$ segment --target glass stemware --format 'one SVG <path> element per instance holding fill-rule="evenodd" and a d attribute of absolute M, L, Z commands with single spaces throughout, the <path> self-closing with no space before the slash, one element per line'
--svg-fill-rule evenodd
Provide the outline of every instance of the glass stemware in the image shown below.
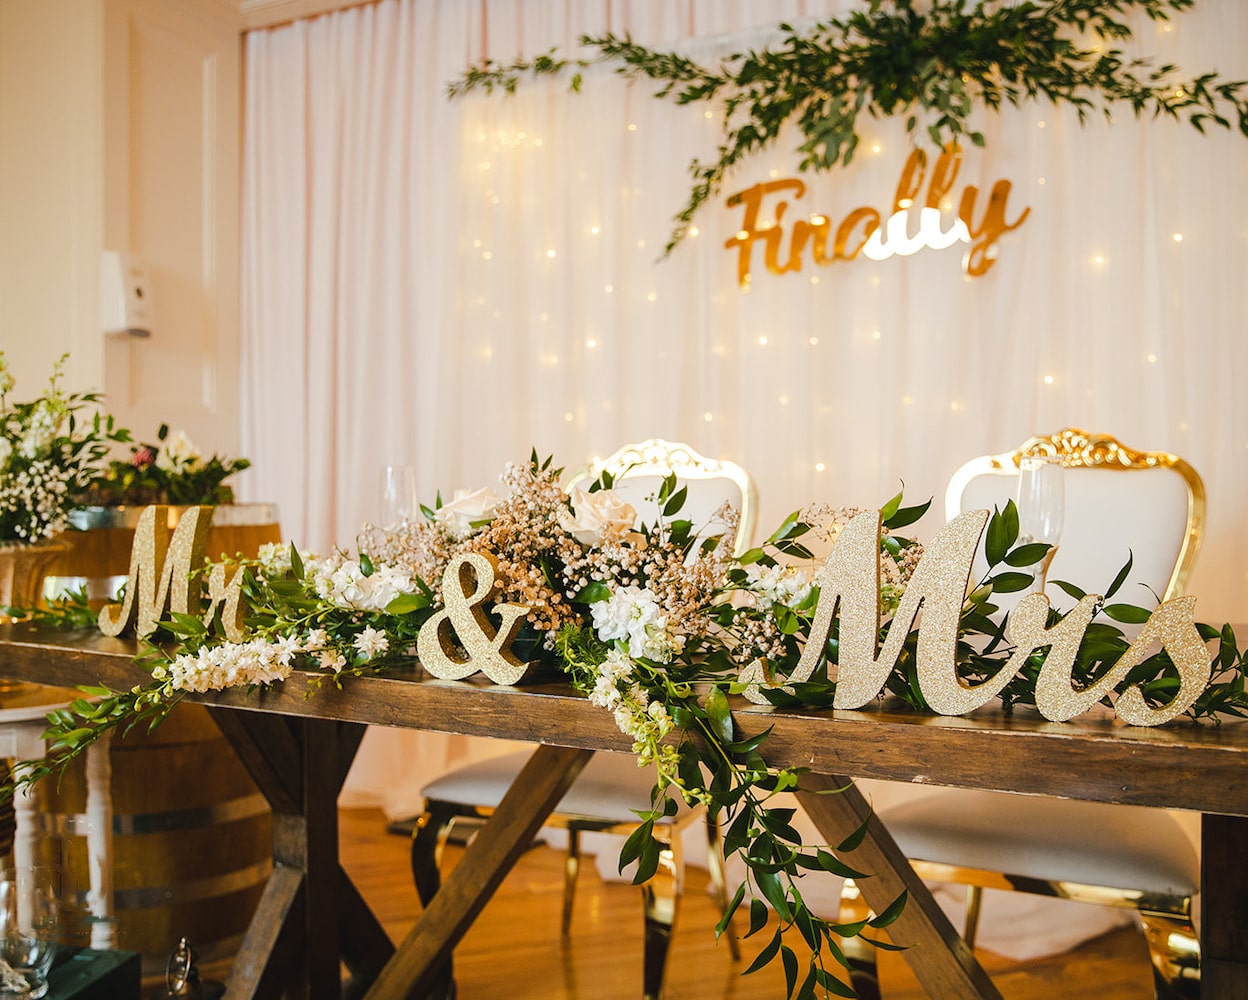
<path fill-rule="evenodd" d="M 44 996 L 48 989 L 47 977 L 54 957 L 59 931 L 59 909 L 55 873 L 49 869 L 35 868 L 22 870 L 0 880 L 0 998 L 19 998 L 31 1000 Z"/>
<path fill-rule="evenodd" d="M 1016 502 L 1019 518 L 1019 542 L 1045 542 L 1052 547 L 1042 559 L 1029 568 L 1034 579 L 1027 593 L 1044 593 L 1047 572 L 1059 542 L 1063 526 L 1065 503 L 1063 466 L 1058 456 L 1040 455 L 1026 455 L 1019 459 L 1018 492 Z"/>
<path fill-rule="evenodd" d="M 380 494 L 380 525 L 386 528 L 396 526 L 405 521 L 416 519 L 419 509 L 415 466 L 400 464 L 390 464 L 382 467 Z"/>

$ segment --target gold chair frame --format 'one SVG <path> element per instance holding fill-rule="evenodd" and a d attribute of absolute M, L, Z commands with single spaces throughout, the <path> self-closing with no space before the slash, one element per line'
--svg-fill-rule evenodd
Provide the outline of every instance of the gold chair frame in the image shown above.
<path fill-rule="evenodd" d="M 1050 880 L 911 858 L 911 867 L 924 880 L 966 886 L 966 910 L 962 937 L 969 948 L 975 947 L 984 888 L 1001 889 L 1135 910 L 1141 920 L 1151 961 L 1156 1000 L 1192 1000 L 1200 995 L 1200 941 L 1192 922 L 1193 897 L 1059 880 Z M 1097 468 L 1129 471 L 1168 469 L 1179 475 L 1187 486 L 1188 504 L 1186 533 L 1162 599 L 1167 600 L 1184 593 L 1203 539 L 1206 508 L 1205 488 L 1199 475 L 1187 461 L 1167 452 L 1145 452 L 1128 448 L 1112 436 L 1069 427 L 1054 434 L 1029 438 L 1014 451 L 972 459 L 954 472 L 946 492 L 946 517 L 960 512 L 961 497 L 971 479 L 988 474 L 1002 474 L 1017 468 L 1023 455 L 1056 456 L 1065 468 Z M 873 948 L 850 941 L 851 979 L 863 1000 L 880 997 Z M 855 919 L 867 911 L 853 880 L 847 880 L 842 897 L 841 919 Z"/>
<path fill-rule="evenodd" d="M 1094 468 L 1127 471 L 1169 469 L 1181 477 L 1188 491 L 1188 516 L 1187 531 L 1174 568 L 1162 597 L 1165 601 L 1184 592 L 1202 544 L 1206 515 L 1206 494 L 1202 479 L 1190 464 L 1176 455 L 1165 452 L 1138 451 L 1127 447 L 1111 435 L 1090 433 L 1076 427 L 1068 427 L 1048 436 L 1036 436 L 1028 439 L 1014 451 L 972 459 L 954 472 L 946 490 L 946 520 L 958 509 L 959 501 L 968 483 L 979 476 L 1016 471 L 1023 456 L 1040 455 L 1058 458 L 1064 468 Z"/>
<path fill-rule="evenodd" d="M 642 886 L 644 913 L 644 956 L 643 989 L 645 1000 L 659 1000 L 682 883 L 683 865 L 681 831 L 699 817 L 705 817 L 708 867 L 712 889 L 722 912 L 729 904 L 720 831 L 717 822 L 701 807 L 691 808 L 671 820 L 654 824 L 654 837 L 662 844 L 657 874 Z M 757 491 L 749 474 L 734 462 L 707 458 L 686 444 L 653 438 L 623 447 L 604 459 L 596 459 L 566 479 L 567 489 L 599 477 L 603 471 L 610 471 L 617 480 L 631 476 L 675 476 L 679 482 L 726 479 L 735 485 L 742 499 L 734 549 L 739 554 L 750 546 L 757 515 Z M 496 807 L 426 797 L 425 812 L 416 820 L 411 852 L 413 878 L 423 905 L 427 905 L 440 885 L 440 867 L 444 847 L 456 822 L 465 819 L 484 821 L 492 815 Z M 567 831 L 568 846 L 565 858 L 561 935 L 566 938 L 570 931 L 581 852 L 581 833 L 589 832 L 628 835 L 640 824 L 554 810 L 544 822 L 543 826 Z M 725 933 L 733 960 L 740 960 L 740 945 L 731 925 Z M 448 964 L 440 987 L 453 995 Z M 646 772 L 637 769 L 638 777 L 647 781 Z"/>

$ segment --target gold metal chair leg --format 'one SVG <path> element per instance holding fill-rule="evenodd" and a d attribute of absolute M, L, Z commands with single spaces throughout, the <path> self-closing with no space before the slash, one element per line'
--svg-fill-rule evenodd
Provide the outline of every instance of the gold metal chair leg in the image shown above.
<path fill-rule="evenodd" d="M 965 898 L 966 908 L 964 923 L 963 938 L 968 948 L 974 950 L 982 904 L 982 888 L 977 885 L 967 885 Z"/>
<path fill-rule="evenodd" d="M 708 811 L 705 822 L 706 826 L 708 853 L 708 868 L 711 885 L 721 914 L 727 912 L 730 899 L 727 886 L 722 840 L 718 822 Z M 724 935 L 727 939 L 731 955 L 734 961 L 739 961 L 741 957 L 741 948 L 731 919 L 725 929 Z"/>
<path fill-rule="evenodd" d="M 1156 1000 L 1196 1000 L 1200 995 L 1200 959 L 1199 938 L 1190 920 L 1177 915 L 1139 911 L 1153 967 Z"/>
<path fill-rule="evenodd" d="M 669 947 L 682 888 L 684 868 L 679 835 L 673 836 L 670 828 L 655 829 L 655 838 L 664 842 L 656 874 L 641 887 L 643 896 L 645 921 L 643 989 L 644 1000 L 657 1000 L 661 997 Z"/>
<path fill-rule="evenodd" d="M 412 873 L 417 892 L 423 906 L 427 907 L 440 887 L 440 867 L 446 842 L 455 819 L 454 815 L 440 813 L 435 810 L 426 812 L 418 818 L 414 829 L 410 857 Z M 430 1000 L 453 1000 L 456 994 L 452 962 L 449 955 L 427 995 Z"/>
<path fill-rule="evenodd" d="M 580 859 L 580 829 L 571 825 L 567 830 L 568 838 L 567 853 L 565 857 L 565 873 L 561 933 L 564 938 L 569 937 Z"/>

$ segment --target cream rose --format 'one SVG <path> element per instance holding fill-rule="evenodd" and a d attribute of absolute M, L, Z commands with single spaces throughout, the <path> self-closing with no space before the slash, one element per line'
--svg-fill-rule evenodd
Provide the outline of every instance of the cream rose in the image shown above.
<path fill-rule="evenodd" d="M 631 530 L 637 518 L 635 509 L 612 490 L 600 490 L 592 493 L 579 487 L 574 487 L 570 495 L 571 511 L 560 511 L 560 526 L 583 544 L 592 545 L 600 543 L 607 533 L 619 534 Z"/>
<path fill-rule="evenodd" d="M 500 499 L 492 490 L 487 487 L 473 491 L 457 490 L 450 502 L 445 504 L 435 512 L 435 522 L 443 526 L 449 535 L 456 540 L 466 538 L 474 529 L 474 525 L 491 519 Z"/>

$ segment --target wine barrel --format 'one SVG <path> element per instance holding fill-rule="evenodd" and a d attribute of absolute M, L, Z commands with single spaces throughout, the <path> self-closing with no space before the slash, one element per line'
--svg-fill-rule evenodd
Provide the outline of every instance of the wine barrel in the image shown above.
<path fill-rule="evenodd" d="M 191 941 L 205 964 L 233 956 L 263 892 L 271 868 L 272 824 L 269 806 L 206 710 L 199 706 L 181 705 L 154 732 L 138 727 L 111 743 L 115 947 L 142 953 L 144 976 L 162 974 L 168 957 L 183 936 Z M 128 572 L 130 547 L 141 508 L 95 508 L 76 519 L 80 530 L 65 533 L 73 550 L 53 568 L 45 594 L 85 584 L 95 605 L 111 599 Z M 81 906 L 85 909 L 88 874 L 85 764 L 79 759 L 60 780 L 44 780 L 39 790 L 39 815 L 46 847 L 70 873 Z M 216 507 L 205 551 L 211 559 L 240 554 L 253 557 L 262 543 L 281 541 L 273 505 L 247 504 Z M 184 509 L 171 507 L 171 528 Z"/>

